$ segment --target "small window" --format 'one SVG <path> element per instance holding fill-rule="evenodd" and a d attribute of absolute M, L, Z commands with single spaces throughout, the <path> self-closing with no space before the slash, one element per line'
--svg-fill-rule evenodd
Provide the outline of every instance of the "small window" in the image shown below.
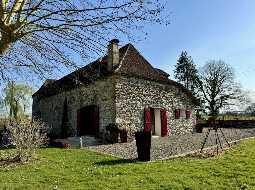
<path fill-rule="evenodd" d="M 181 110 L 180 109 L 176 109 L 175 112 L 175 119 L 180 119 L 180 114 Z"/>
<path fill-rule="evenodd" d="M 180 109 L 180 118 L 186 118 L 186 110 L 184 109 Z"/>
<path fill-rule="evenodd" d="M 186 119 L 190 119 L 191 117 L 191 111 L 190 110 L 186 110 Z"/>

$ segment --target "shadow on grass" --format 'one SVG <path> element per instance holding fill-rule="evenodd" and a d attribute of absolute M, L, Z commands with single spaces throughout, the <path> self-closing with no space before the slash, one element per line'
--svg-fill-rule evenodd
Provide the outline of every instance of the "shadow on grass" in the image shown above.
<path fill-rule="evenodd" d="M 19 156 L 10 156 L 10 155 L 6 157 L 0 157 L 0 168 L 2 167 L 6 167 L 19 164 L 22 164 L 21 159 Z"/>
<path fill-rule="evenodd" d="M 135 160 L 122 159 L 118 159 L 116 160 L 109 160 L 97 162 L 94 163 L 95 165 L 104 166 L 120 165 L 125 164 L 136 163 L 140 162 L 138 160 L 134 159 Z"/>
<path fill-rule="evenodd" d="M 6 150 L 11 149 L 15 149 L 17 147 L 14 145 L 11 145 L 7 146 L 0 146 L 0 150 Z"/>

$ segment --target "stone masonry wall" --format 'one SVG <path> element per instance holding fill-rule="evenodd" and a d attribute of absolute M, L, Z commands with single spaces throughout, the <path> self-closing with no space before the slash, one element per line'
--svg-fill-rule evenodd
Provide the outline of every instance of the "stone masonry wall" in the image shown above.
<path fill-rule="evenodd" d="M 63 114 L 63 110 L 65 98 L 67 98 L 67 107 L 68 117 L 72 131 L 72 135 L 76 136 L 77 120 L 77 110 L 83 107 L 91 105 L 97 105 L 99 108 L 99 130 L 102 137 L 105 132 L 105 128 L 108 124 L 116 122 L 117 123 L 126 125 L 135 130 L 144 128 L 144 107 L 147 106 L 157 108 L 164 108 L 167 110 L 168 120 L 168 126 L 170 134 L 181 134 L 193 131 L 196 120 L 195 115 L 194 106 L 189 97 L 177 87 L 172 85 L 167 85 L 156 82 L 140 79 L 133 77 L 117 76 L 113 76 L 95 82 L 90 85 L 68 91 L 49 97 L 42 99 L 38 102 L 35 96 L 33 102 L 33 116 L 36 116 L 39 112 L 42 120 L 48 124 L 51 128 L 52 133 L 56 135 L 60 135 L 61 126 Z M 180 109 L 184 110 L 188 109 L 192 111 L 191 119 L 186 119 L 184 111 L 180 119 L 175 119 L 175 109 Z"/>
<path fill-rule="evenodd" d="M 114 77 L 108 77 L 107 79 L 103 79 L 90 84 L 90 85 L 68 91 L 49 97 L 42 99 L 38 102 L 35 96 L 33 103 L 33 114 L 34 116 L 39 113 L 42 120 L 47 123 L 51 130 L 54 135 L 59 135 L 61 132 L 61 126 L 63 114 L 63 110 L 65 98 L 67 98 L 67 109 L 69 122 L 71 126 L 72 136 L 75 136 L 77 132 L 77 110 L 83 107 L 91 105 L 97 105 L 99 108 L 99 129 L 101 136 L 105 133 L 105 126 L 111 123 L 115 122 L 115 118 L 114 87 Z"/>
<path fill-rule="evenodd" d="M 144 107 L 146 106 L 159 108 L 163 108 L 167 109 L 169 134 L 181 134 L 189 132 L 192 132 L 196 121 L 195 115 L 194 106 L 187 94 L 183 93 L 178 87 L 171 85 L 166 85 L 159 83 L 132 77 L 128 77 L 120 76 L 116 81 L 116 123 L 126 124 L 130 125 L 133 130 L 138 128 L 143 129 L 144 125 Z M 185 110 L 188 109 L 192 112 L 191 119 L 186 119 L 184 111 L 180 119 L 175 119 L 175 109 L 181 109 Z"/>

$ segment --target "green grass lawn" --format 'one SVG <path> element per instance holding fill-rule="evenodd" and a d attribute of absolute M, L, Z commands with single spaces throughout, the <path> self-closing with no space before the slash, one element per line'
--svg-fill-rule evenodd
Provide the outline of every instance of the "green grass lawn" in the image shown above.
<path fill-rule="evenodd" d="M 177 159 L 147 163 L 126 161 L 111 157 L 102 155 L 89 151 L 74 149 L 57 149 L 53 148 L 41 149 L 39 152 L 39 160 L 29 164 L 16 166 L 11 166 L 7 168 L 0 167 L 0 189 L 52 189 L 57 185 L 59 189 L 157 189 L 251 189 L 255 189 L 255 140 L 249 140 L 243 142 L 234 149 L 223 155 L 212 158 L 205 159 L 189 158 Z"/>

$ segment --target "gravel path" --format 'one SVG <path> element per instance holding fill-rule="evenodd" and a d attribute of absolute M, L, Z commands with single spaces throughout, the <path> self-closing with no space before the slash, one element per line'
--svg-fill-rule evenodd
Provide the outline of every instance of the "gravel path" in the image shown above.
<path fill-rule="evenodd" d="M 172 156 L 185 153 L 196 150 L 201 149 L 203 143 L 205 139 L 208 129 L 204 129 L 203 133 L 197 133 L 182 135 L 173 135 L 167 138 L 155 137 L 152 138 L 151 153 L 151 160 L 157 160 L 166 159 Z M 102 145 L 89 146 L 85 148 L 87 148 L 104 154 L 107 154 L 126 159 L 136 159 L 137 157 L 136 143 L 137 142 L 133 141 L 129 143 L 121 143 Z M 255 128 L 250 129 L 222 129 L 224 136 L 222 134 L 219 130 L 218 133 L 221 143 L 226 143 L 224 135 L 229 142 L 245 138 L 251 137 L 255 137 Z M 216 134 L 213 129 L 209 134 L 208 138 L 204 147 L 208 147 L 216 145 Z"/>

